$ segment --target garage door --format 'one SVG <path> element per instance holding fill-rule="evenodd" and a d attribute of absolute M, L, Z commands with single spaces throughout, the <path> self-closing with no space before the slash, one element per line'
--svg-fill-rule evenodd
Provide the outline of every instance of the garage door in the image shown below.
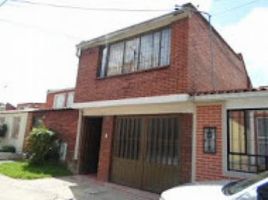
<path fill-rule="evenodd" d="M 111 176 L 111 181 L 117 183 L 154 192 L 159 192 L 176 185 L 180 184 L 180 167 L 181 165 L 179 155 L 181 129 L 180 126 L 180 116 L 168 115 L 166 116 L 151 116 L 141 117 L 137 116 L 129 117 L 117 117 L 116 121 L 115 134 L 113 146 L 113 152 Z"/>

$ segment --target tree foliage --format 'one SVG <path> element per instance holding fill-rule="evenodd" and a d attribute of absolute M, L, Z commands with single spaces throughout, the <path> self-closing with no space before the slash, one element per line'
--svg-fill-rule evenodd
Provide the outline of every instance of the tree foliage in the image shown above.
<path fill-rule="evenodd" d="M 57 154 L 57 150 L 58 146 L 57 141 L 57 137 L 56 133 L 44 127 L 39 127 L 37 128 L 33 128 L 28 138 L 28 140 L 27 149 L 31 156 L 30 157 L 30 162 L 33 164 L 42 164 L 46 161 L 50 159 L 50 156 L 52 152 L 56 154 Z"/>

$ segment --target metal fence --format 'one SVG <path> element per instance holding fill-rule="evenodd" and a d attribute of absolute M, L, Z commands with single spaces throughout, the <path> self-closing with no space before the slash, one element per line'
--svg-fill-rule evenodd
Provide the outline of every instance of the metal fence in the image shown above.
<path fill-rule="evenodd" d="M 236 171 L 252 173 L 258 173 L 263 171 L 268 170 L 268 109 L 247 109 L 245 110 L 229 110 L 227 114 L 228 128 L 228 137 L 227 141 L 228 143 L 228 170 L 232 171 Z"/>

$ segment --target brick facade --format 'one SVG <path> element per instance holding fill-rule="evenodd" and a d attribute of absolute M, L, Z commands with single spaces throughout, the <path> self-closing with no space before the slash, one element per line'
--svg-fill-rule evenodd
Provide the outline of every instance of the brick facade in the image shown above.
<path fill-rule="evenodd" d="M 32 117 L 42 119 L 46 127 L 58 133 L 58 136 L 62 141 L 67 143 L 68 147 L 67 146 L 67 151 L 66 160 L 69 167 L 74 171 L 76 171 L 76 169 L 72 169 L 76 167 L 77 166 L 71 166 L 74 164 L 73 161 L 74 152 L 76 140 L 77 128 L 78 124 L 79 112 L 78 110 L 43 110 L 38 111 L 34 111 L 32 114 Z"/>
<path fill-rule="evenodd" d="M 104 181 L 108 181 L 109 177 L 109 173 L 111 164 L 112 150 L 113 131 L 114 127 L 114 117 L 110 116 L 107 116 L 103 118 L 102 132 L 101 141 L 100 153 L 99 157 L 98 172 L 97 176 L 98 180 Z"/>
<path fill-rule="evenodd" d="M 189 23 L 189 44 L 188 59 L 189 87 L 189 92 L 193 93 L 201 91 L 217 91 L 224 90 L 241 89 L 245 89 L 251 86 L 251 85 L 241 54 L 236 54 L 231 48 L 221 37 L 216 31 L 211 31 L 208 23 L 197 14 L 193 14 L 190 18 Z M 213 56 L 213 60 L 211 60 L 211 56 Z"/>
<path fill-rule="evenodd" d="M 196 109 L 196 121 L 197 125 L 196 130 L 196 164 L 195 162 L 196 170 L 196 180 L 198 181 L 223 179 L 223 170 L 222 161 L 223 157 L 222 152 L 223 141 L 222 122 L 222 115 L 223 109 L 221 104 L 216 104 L 214 105 L 198 105 Z M 208 154 L 204 153 L 203 149 L 204 139 L 203 141 L 204 134 L 202 129 L 206 127 L 216 127 L 216 154 Z"/>
<path fill-rule="evenodd" d="M 75 102 L 83 102 L 105 100 L 153 96 L 174 94 L 183 93 L 194 93 L 200 91 L 244 89 L 250 86 L 248 77 L 242 57 L 234 52 L 214 30 L 212 35 L 213 41 L 212 47 L 214 62 L 213 68 L 211 64 L 210 31 L 207 21 L 206 23 L 199 15 L 193 14 L 188 17 L 174 22 L 170 25 L 171 29 L 171 60 L 169 66 L 128 74 L 112 76 L 113 77 L 98 78 L 97 74 L 101 59 L 100 46 L 82 50 L 79 59 L 79 65 L 75 93 Z M 212 79 L 215 80 L 213 85 Z"/>
<path fill-rule="evenodd" d="M 179 143 L 180 149 L 180 161 L 182 165 L 180 173 L 180 181 L 183 183 L 187 183 L 191 181 L 192 169 L 192 137 L 193 119 L 193 115 L 191 114 L 181 114 L 181 119 L 182 133 L 180 137 L 180 145 Z"/>

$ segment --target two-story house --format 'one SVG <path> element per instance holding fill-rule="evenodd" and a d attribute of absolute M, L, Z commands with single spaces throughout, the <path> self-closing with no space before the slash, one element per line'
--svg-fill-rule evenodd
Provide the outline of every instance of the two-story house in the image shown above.
<path fill-rule="evenodd" d="M 202 156 L 198 158 L 198 152 L 203 150 L 195 139 L 204 140 L 196 137 L 198 131 L 203 132 L 203 126 L 209 126 L 215 122 L 217 130 L 217 135 L 221 133 L 221 106 L 195 102 L 195 94 L 202 92 L 210 92 L 230 90 L 250 90 L 251 85 L 242 56 L 234 51 L 200 13 L 190 4 L 186 4 L 184 8 L 139 24 L 128 27 L 88 41 L 84 41 L 77 45 L 77 54 L 79 58 L 79 66 L 73 107 L 79 109 L 82 116 L 81 125 L 78 133 L 79 147 L 78 164 L 80 173 L 96 173 L 99 179 L 151 191 L 159 192 L 167 188 L 193 180 L 202 180 L 208 177 L 216 177 L 220 167 L 212 165 L 211 173 L 206 169 L 199 173 L 196 163 L 198 159 L 202 161 Z M 221 155 L 210 155 L 212 163 L 214 158 Z M 207 162 L 201 163 L 202 168 L 206 167 Z M 212 121 L 206 125 L 206 120 Z M 208 129 L 209 133 L 215 131 Z M 208 150 L 214 146 L 208 146 Z M 220 173 L 217 177 L 223 177 Z M 219 136 L 217 142 L 221 141 Z"/>

